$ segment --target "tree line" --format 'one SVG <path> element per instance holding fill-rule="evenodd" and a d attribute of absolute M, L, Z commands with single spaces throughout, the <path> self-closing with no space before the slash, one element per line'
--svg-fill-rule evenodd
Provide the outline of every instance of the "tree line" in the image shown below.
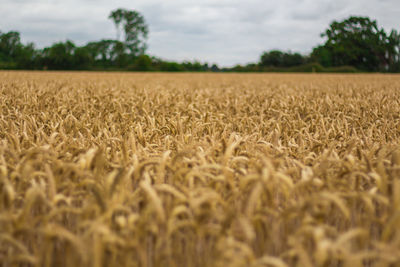
<path fill-rule="evenodd" d="M 18 69 L 41 70 L 121 70 L 144 71 L 205 71 L 216 69 L 216 66 L 209 67 L 208 64 L 203 64 L 199 62 L 184 62 L 180 63 L 167 61 L 145 54 L 147 47 L 146 42 L 148 34 L 148 26 L 143 16 L 138 12 L 133 10 L 117 9 L 110 13 L 109 17 L 114 23 L 117 34 L 116 39 L 103 39 L 98 41 L 90 42 L 83 46 L 77 46 L 73 41 L 69 40 L 62 42 L 58 42 L 48 47 L 41 49 L 35 49 L 35 45 L 31 43 L 24 45 L 21 41 L 20 32 L 12 31 L 5 33 L 0 33 L 0 69 Z"/>
<path fill-rule="evenodd" d="M 372 20 L 367 17 L 358 17 L 352 16 L 340 22 L 335 21 L 331 23 L 329 28 L 320 36 L 326 38 L 325 43 L 314 48 L 310 55 L 304 56 L 297 53 L 292 54 L 279 51 L 275 51 L 265 52 L 261 57 L 259 66 L 283 68 L 300 66 L 306 64 L 304 67 L 309 66 L 334 70 L 356 70 L 368 72 L 400 72 L 400 33 L 394 30 L 387 34 L 383 28 L 379 28 L 376 20 Z"/>
<path fill-rule="evenodd" d="M 116 28 L 116 39 L 104 39 L 88 43 L 82 46 L 78 46 L 72 41 L 58 42 L 42 49 L 36 49 L 34 43 L 22 44 L 19 32 L 13 31 L 5 33 L 0 32 L 0 69 L 60 70 L 121 70 L 144 71 L 241 71 L 245 72 L 260 71 L 294 71 L 305 72 L 312 71 L 321 72 L 325 71 L 350 72 L 362 71 L 367 72 L 400 72 L 400 33 L 393 29 L 389 34 L 383 28 L 379 28 L 377 22 L 367 17 L 358 17 L 352 16 L 340 22 L 333 21 L 321 36 L 326 39 L 325 43 L 314 48 L 309 55 L 273 50 L 264 52 L 260 57 L 259 62 L 227 68 L 220 69 L 217 65 L 204 64 L 199 62 L 170 62 L 146 54 L 148 30 L 148 26 L 143 16 L 135 10 L 117 9 L 110 13 L 109 18 L 113 21 Z"/>

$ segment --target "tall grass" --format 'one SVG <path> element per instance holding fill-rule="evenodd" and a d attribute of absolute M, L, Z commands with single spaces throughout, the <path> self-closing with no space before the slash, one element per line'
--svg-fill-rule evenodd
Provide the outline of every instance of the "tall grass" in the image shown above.
<path fill-rule="evenodd" d="M 400 266 L 400 76 L 370 75 L 158 74 L 58 73 L 0 72 L 0 266 L 152 266 Z"/>

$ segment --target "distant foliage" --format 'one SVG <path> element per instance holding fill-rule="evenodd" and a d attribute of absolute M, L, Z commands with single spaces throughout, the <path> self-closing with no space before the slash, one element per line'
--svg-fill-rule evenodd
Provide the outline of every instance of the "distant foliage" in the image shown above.
<path fill-rule="evenodd" d="M 327 67 L 349 65 L 365 71 L 390 71 L 395 72 L 400 71 L 400 35 L 396 30 L 392 30 L 389 35 L 384 29 L 378 27 L 377 22 L 366 17 L 352 17 L 340 22 L 334 21 L 326 31 L 321 35 L 327 38 L 326 43 L 315 48 L 311 54 L 311 58 L 316 61 Z"/>
<path fill-rule="evenodd" d="M 261 57 L 260 64 L 261 66 L 270 67 L 289 67 L 298 66 L 306 63 L 307 62 L 307 58 L 298 53 L 284 52 L 282 52 L 278 50 L 273 50 L 268 52 L 264 52 Z"/>
<path fill-rule="evenodd" d="M 115 70 L 180 72 L 185 71 L 207 71 L 218 72 L 222 71 L 245 72 L 331 72 L 332 70 L 340 72 L 356 71 L 371 72 L 400 72 L 400 33 L 394 29 L 389 33 L 378 27 L 377 22 L 367 17 L 351 17 L 340 22 L 334 21 L 322 35 L 327 40 L 324 44 L 314 48 L 311 54 L 307 55 L 277 50 L 264 51 L 258 62 L 245 65 L 239 65 L 229 68 L 220 68 L 215 64 L 185 61 L 181 62 L 167 61 L 145 54 L 147 47 L 146 43 L 149 31 L 145 18 L 137 11 L 118 8 L 110 13 L 109 18 L 114 22 L 116 29 L 116 39 L 105 39 L 90 42 L 83 46 L 78 46 L 70 40 L 59 42 L 43 49 L 36 49 L 32 43 L 25 45 L 21 43 L 20 34 L 15 31 L 0 34 L 0 69 L 39 69 L 62 70 Z"/>
<path fill-rule="evenodd" d="M 117 39 L 119 42 L 120 34 L 120 26 L 122 27 L 124 34 L 123 48 L 127 49 L 130 55 L 137 56 L 143 54 L 147 48 L 146 41 L 148 34 L 148 26 L 143 16 L 138 12 L 134 10 L 128 10 L 120 8 L 111 12 L 109 18 L 113 20 L 117 29 Z"/>

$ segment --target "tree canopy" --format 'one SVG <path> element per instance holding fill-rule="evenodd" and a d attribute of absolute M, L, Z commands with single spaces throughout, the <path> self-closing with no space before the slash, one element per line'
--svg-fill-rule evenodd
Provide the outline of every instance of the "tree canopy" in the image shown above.
<path fill-rule="evenodd" d="M 145 21 L 144 17 L 138 12 L 134 10 L 128 10 L 119 8 L 115 10 L 110 13 L 109 18 L 113 20 L 117 30 L 117 41 L 119 41 L 121 29 L 120 30 L 121 25 L 124 33 L 124 38 L 123 45 L 128 49 L 130 54 L 136 56 L 144 54 L 147 47 L 146 42 L 148 34 L 148 26 Z"/>
<path fill-rule="evenodd" d="M 263 53 L 260 60 L 260 65 L 262 66 L 273 67 L 289 67 L 301 65 L 305 63 L 306 62 L 306 58 L 302 56 L 302 55 L 298 53 L 284 52 L 277 50 L 271 50 L 273 51 Z"/>
<path fill-rule="evenodd" d="M 314 48 L 311 57 L 326 67 L 335 66 L 341 66 L 345 65 L 352 66 L 365 71 L 394 71 L 398 70 L 400 41 L 399 35 L 397 31 L 393 30 L 388 35 L 383 28 L 379 28 L 376 21 L 372 20 L 367 17 L 355 17 L 353 16 L 340 22 L 335 21 L 331 23 L 329 27 L 321 36 L 327 39 L 323 45 Z"/>

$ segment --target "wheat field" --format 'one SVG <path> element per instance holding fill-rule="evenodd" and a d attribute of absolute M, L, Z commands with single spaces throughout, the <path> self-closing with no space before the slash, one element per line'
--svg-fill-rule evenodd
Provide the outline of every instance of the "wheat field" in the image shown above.
<path fill-rule="evenodd" d="M 91 266 L 95 267 L 220 266 L 352 266 L 400 266 L 400 76 L 390 75 L 244 74 L 76 73 L 60 72 L 0 72 L 0 266 Z"/>

